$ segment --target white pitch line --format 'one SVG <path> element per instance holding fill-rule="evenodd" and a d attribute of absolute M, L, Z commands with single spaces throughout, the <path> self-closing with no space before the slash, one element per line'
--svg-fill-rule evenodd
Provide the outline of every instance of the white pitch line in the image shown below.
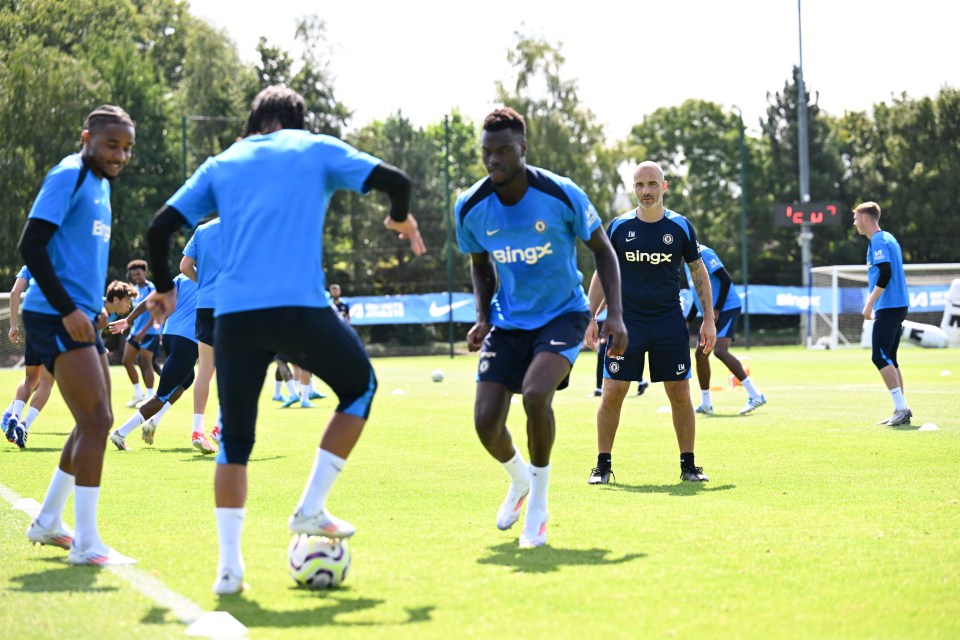
<path fill-rule="evenodd" d="M 105 568 L 125 581 L 135 589 L 154 602 L 167 609 L 183 624 L 190 625 L 185 634 L 193 636 L 201 635 L 213 638 L 232 637 L 243 637 L 248 629 L 226 612 L 207 612 L 200 606 L 184 596 L 169 589 L 162 582 L 146 572 L 129 565 L 107 565 Z M 16 492 L 0 483 L 0 496 L 15 509 L 22 511 L 34 519 L 39 513 L 41 505 L 32 498 L 21 498 Z M 219 624 L 213 625 L 205 624 L 214 620 Z M 229 629 L 227 636 L 222 633 Z M 219 627 L 219 631 L 211 626 Z"/>

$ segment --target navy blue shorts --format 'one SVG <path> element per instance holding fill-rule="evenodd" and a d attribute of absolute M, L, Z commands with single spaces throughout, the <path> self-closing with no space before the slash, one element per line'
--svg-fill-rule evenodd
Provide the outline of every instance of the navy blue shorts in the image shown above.
<path fill-rule="evenodd" d="M 196 308 L 195 335 L 197 340 L 209 346 L 214 346 L 215 328 L 214 310 L 211 308 Z"/>
<path fill-rule="evenodd" d="M 127 338 L 127 343 L 139 351 L 144 350 L 151 352 L 155 358 L 156 357 L 160 347 L 160 334 L 146 334 L 141 342 L 136 340 L 131 336 Z"/>
<path fill-rule="evenodd" d="M 691 366 L 689 336 L 685 319 L 679 305 L 674 312 L 664 315 L 640 319 L 630 319 L 625 322 L 629 339 L 628 349 L 624 355 L 614 358 L 605 355 L 604 377 L 624 381 L 640 381 L 644 374 L 644 355 L 650 359 L 650 382 L 680 381 L 691 378 Z"/>
<path fill-rule="evenodd" d="M 156 397 L 163 402 L 167 402 L 176 390 L 180 388 L 186 389 L 190 387 L 195 378 L 194 368 L 198 359 L 198 344 L 185 337 L 171 334 L 163 334 L 162 339 L 162 344 L 166 358 L 160 374 Z"/>
<path fill-rule="evenodd" d="M 898 369 L 897 353 L 900 342 L 903 322 L 906 318 L 908 307 L 899 307 L 879 310 L 875 312 L 875 317 L 872 334 L 872 361 L 879 370 L 891 364 Z"/>
<path fill-rule="evenodd" d="M 217 457 L 219 463 L 246 464 L 254 443 L 258 404 L 268 366 L 277 354 L 313 373 L 331 388 L 340 400 L 335 411 L 364 419 L 368 417 L 377 385 L 372 365 L 360 339 L 352 327 L 341 320 L 335 309 L 329 306 L 320 308 L 304 307 L 282 307 L 226 314 L 217 316 L 215 330 L 217 347 L 215 353 L 217 384 L 222 414 L 222 446 Z"/>
<path fill-rule="evenodd" d="M 501 383 L 513 393 L 521 393 L 524 377 L 535 355 L 541 352 L 557 353 L 565 357 L 572 366 L 580 352 L 590 314 L 584 312 L 575 312 L 559 316 L 540 328 L 528 330 L 516 329 L 510 330 L 494 327 L 485 337 L 480 354 L 477 381 Z M 557 388 L 564 389 L 569 385 L 569 373 Z"/>
<path fill-rule="evenodd" d="M 30 336 L 28 344 L 31 346 L 38 363 L 44 366 L 53 374 L 55 359 L 62 353 L 87 347 L 95 347 L 101 356 L 107 352 L 95 322 L 91 320 L 93 326 L 95 338 L 94 342 L 78 342 L 73 340 L 68 333 L 60 316 L 24 311 L 23 315 L 24 329 Z"/>
<path fill-rule="evenodd" d="M 742 310 L 738 307 L 721 312 L 716 320 L 717 338 L 728 338 L 733 340 L 739 318 Z"/>
<path fill-rule="evenodd" d="M 32 345 L 29 335 L 24 329 L 23 333 L 25 342 L 24 361 L 24 366 L 38 366 L 42 364 Z"/>

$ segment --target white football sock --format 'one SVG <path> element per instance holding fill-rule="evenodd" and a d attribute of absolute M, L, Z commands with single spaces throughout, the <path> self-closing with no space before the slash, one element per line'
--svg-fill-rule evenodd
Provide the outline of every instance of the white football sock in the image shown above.
<path fill-rule="evenodd" d="M 711 392 L 709 389 L 700 391 L 701 395 L 701 402 L 702 406 L 708 407 L 712 407 L 711 396 Z"/>
<path fill-rule="evenodd" d="M 283 385 L 282 381 L 275 381 L 275 387 L 274 394 L 275 396 L 279 396 L 281 394 L 282 390 L 282 385 Z"/>
<path fill-rule="evenodd" d="M 163 417 L 172 406 L 169 401 L 163 404 L 163 405 L 151 419 L 155 425 L 159 425 Z"/>
<path fill-rule="evenodd" d="M 549 476 L 550 468 L 549 464 L 543 467 L 538 467 L 531 464 L 529 468 L 531 480 L 531 488 L 528 506 L 528 511 L 541 511 L 545 513 L 547 510 L 547 494 L 549 482 Z"/>
<path fill-rule="evenodd" d="M 219 553 L 218 574 L 222 573 L 224 569 L 228 569 L 235 574 L 243 575 L 244 571 L 244 565 L 241 554 L 241 540 L 243 523 L 245 515 L 245 508 L 216 508 L 216 515 L 219 545 Z"/>
<path fill-rule="evenodd" d="M 204 414 L 193 414 L 193 433 L 204 433 Z"/>
<path fill-rule="evenodd" d="M 144 417 L 138 410 L 130 419 L 120 427 L 117 431 L 121 436 L 126 437 L 137 428 L 141 426 L 145 421 Z"/>
<path fill-rule="evenodd" d="M 324 509 L 326 500 L 333 485 L 344 467 L 346 460 L 324 449 L 318 448 L 313 467 L 297 507 L 301 514 L 308 516 L 315 515 Z"/>
<path fill-rule="evenodd" d="M 746 389 L 751 399 L 756 399 L 760 398 L 762 394 L 758 390 L 751 380 L 749 376 L 746 376 L 741 382 L 742 386 Z"/>
<path fill-rule="evenodd" d="M 298 396 L 299 394 L 293 381 L 290 380 L 286 382 L 286 386 L 288 390 L 288 394 L 291 396 Z"/>
<path fill-rule="evenodd" d="M 75 477 L 57 468 L 48 487 L 40 513 L 37 518 L 38 523 L 44 527 L 50 527 L 55 523 L 60 524 L 65 505 L 75 485 Z"/>
<path fill-rule="evenodd" d="M 74 538 L 74 545 L 77 549 L 84 550 L 97 545 L 101 542 L 97 527 L 97 512 L 100 486 L 76 486 L 74 491 L 75 495 L 75 504 L 76 522 Z"/>
<path fill-rule="evenodd" d="M 522 486 L 530 484 L 530 473 L 527 464 L 519 452 L 515 450 L 515 455 L 508 462 L 501 463 L 511 478 L 512 484 Z"/>
<path fill-rule="evenodd" d="M 28 410 L 23 420 L 24 427 L 27 432 L 30 428 L 35 419 L 40 415 L 40 411 L 34 407 L 31 406 Z"/>
<path fill-rule="evenodd" d="M 897 387 L 889 391 L 893 399 L 896 410 L 905 410 L 908 408 L 902 388 Z"/>
<path fill-rule="evenodd" d="M 11 406 L 11 413 L 19 419 L 22 414 L 25 404 L 22 400 L 14 400 Z"/>
<path fill-rule="evenodd" d="M 140 383 L 134 383 L 133 386 L 134 392 L 134 396 L 139 398 L 144 396 L 143 395 L 142 389 Z"/>

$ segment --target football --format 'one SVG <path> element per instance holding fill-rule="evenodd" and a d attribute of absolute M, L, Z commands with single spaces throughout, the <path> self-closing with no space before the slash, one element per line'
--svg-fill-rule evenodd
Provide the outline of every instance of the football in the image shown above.
<path fill-rule="evenodd" d="M 346 541 L 320 536 L 311 536 L 301 534 L 293 536 L 290 542 L 288 552 L 288 569 L 291 576 L 298 586 L 309 589 L 327 589 L 339 586 L 346 580 L 351 561 L 351 553 Z"/>
<path fill-rule="evenodd" d="M 442 382 L 444 379 L 444 375 L 443 371 L 439 369 L 435 369 L 432 373 L 432 380 L 435 382 Z"/>

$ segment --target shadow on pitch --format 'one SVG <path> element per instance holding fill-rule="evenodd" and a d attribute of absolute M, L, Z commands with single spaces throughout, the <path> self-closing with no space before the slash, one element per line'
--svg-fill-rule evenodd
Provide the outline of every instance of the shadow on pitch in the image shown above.
<path fill-rule="evenodd" d="M 43 562 L 53 563 L 57 566 L 45 570 L 12 577 L 10 582 L 20 585 L 10 590 L 33 593 L 69 592 L 102 593 L 117 591 L 116 587 L 98 584 L 98 576 L 103 567 L 89 566 L 76 566 L 67 564 L 63 558 L 46 558 Z"/>
<path fill-rule="evenodd" d="M 549 545 L 532 549 L 520 549 L 515 541 L 489 547 L 491 555 L 478 560 L 478 564 L 487 564 L 513 567 L 515 572 L 528 573 L 548 573 L 556 571 L 563 566 L 594 565 L 612 565 L 625 563 L 647 556 L 642 553 L 633 553 L 618 557 L 609 557 L 610 551 L 603 549 L 565 549 L 554 547 Z"/>
<path fill-rule="evenodd" d="M 651 485 L 638 485 L 616 484 L 606 485 L 604 489 L 610 491 L 622 491 L 652 494 L 665 494 L 677 496 L 687 496 L 705 493 L 733 490 L 737 486 L 732 484 L 720 485 L 713 485 L 701 482 L 679 482 L 675 484 Z"/>
<path fill-rule="evenodd" d="M 352 598 L 348 589 L 328 591 L 311 591 L 292 587 L 291 591 L 299 595 L 304 603 L 315 603 L 319 606 L 311 606 L 296 610 L 276 611 L 262 608 L 257 601 L 248 599 L 246 594 L 218 598 L 217 610 L 226 611 L 249 627 L 280 628 L 329 626 L 346 627 L 388 627 L 430 622 L 434 606 L 404 608 L 404 619 L 390 619 L 390 614 L 377 615 L 377 608 L 384 604 L 385 600 L 359 597 Z M 358 614 L 364 617 L 383 617 L 381 620 L 358 620 L 349 618 Z"/>

